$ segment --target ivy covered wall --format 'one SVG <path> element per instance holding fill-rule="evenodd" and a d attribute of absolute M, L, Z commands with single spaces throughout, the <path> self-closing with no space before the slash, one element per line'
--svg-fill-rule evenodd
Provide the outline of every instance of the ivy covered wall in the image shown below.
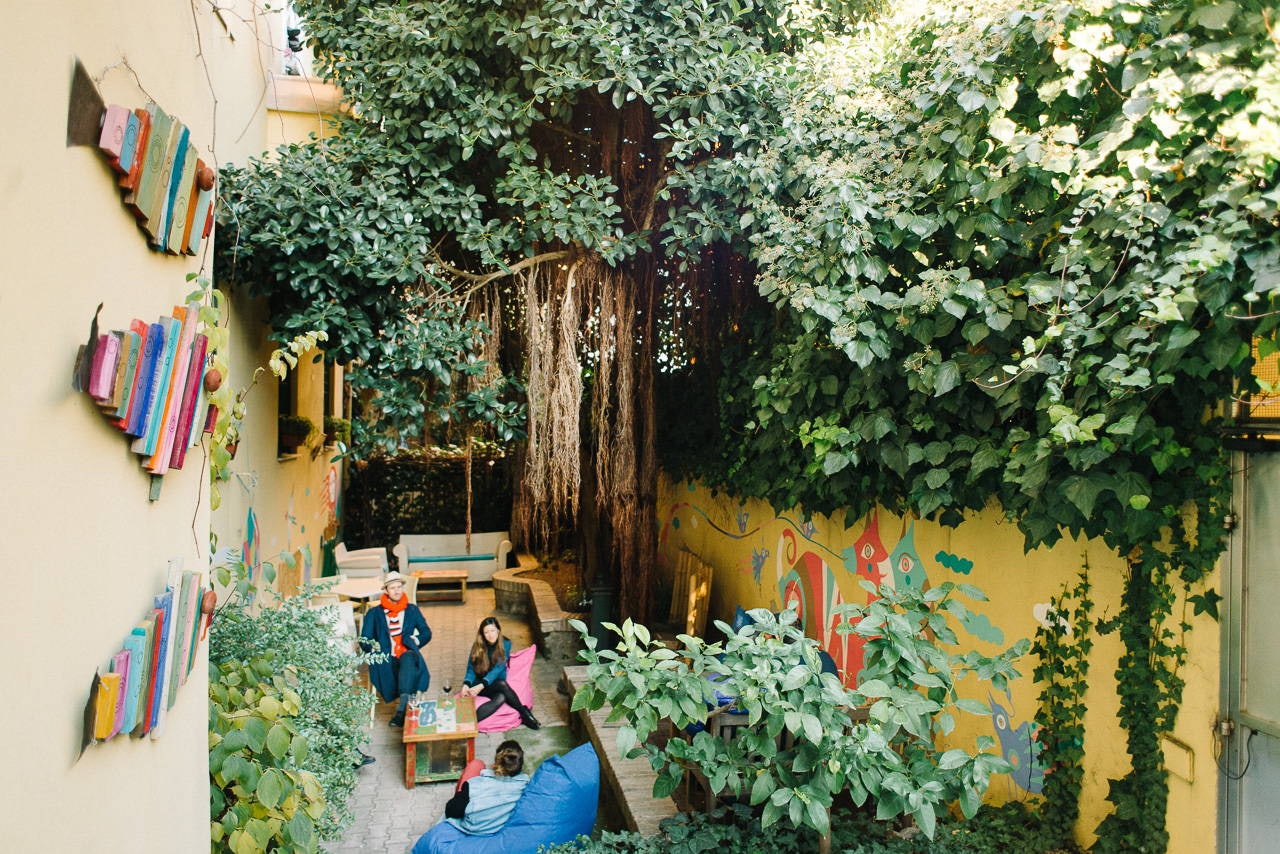
<path fill-rule="evenodd" d="M 865 603 L 869 595 L 858 580 L 930 586 L 946 581 L 974 584 L 991 599 L 974 607 L 989 619 L 968 625 L 974 649 L 987 654 L 1020 638 L 1033 638 L 1040 627 L 1055 627 L 1062 644 L 1072 650 L 1083 636 L 1092 639 L 1083 696 L 1084 754 L 1075 839 L 1084 846 L 1094 841 L 1093 830 L 1109 811 L 1108 782 L 1126 774 L 1125 734 L 1117 722 L 1119 703 L 1114 676 L 1122 650 L 1118 635 L 1080 634 L 1069 615 L 1055 619 L 1049 602 L 1077 584 L 1087 565 L 1095 618 L 1112 617 L 1119 611 L 1126 566 L 1120 557 L 1097 540 L 1068 540 L 1024 554 L 1023 535 L 996 510 L 971 513 L 955 528 L 877 510 L 864 517 L 846 518 L 842 512 L 807 515 L 802 507 L 780 510 L 762 501 L 737 499 L 690 482 L 662 480 L 658 509 L 660 564 L 668 580 L 677 550 L 688 549 L 715 568 L 711 597 L 711 619 L 732 622 L 735 607 L 780 609 L 798 603 L 806 633 L 820 642 L 834 658 L 846 679 L 853 678 L 859 660 L 856 640 L 833 631 L 832 609 L 841 602 Z M 1216 789 L 1211 736 L 1219 680 L 1218 625 L 1204 614 L 1191 617 L 1194 639 L 1182 674 L 1187 683 L 1173 738 L 1186 747 L 1164 744 L 1172 756 L 1167 817 L 1170 851 L 1214 850 L 1216 822 Z M 1046 734 L 1035 722 L 1042 685 L 1032 679 L 1037 660 L 1027 657 L 1009 695 L 969 697 L 993 705 L 991 716 L 964 715 L 950 738 L 954 746 L 969 746 L 980 734 L 995 737 L 1003 756 L 1015 766 L 1015 773 L 994 779 L 987 801 L 1038 800 L 1045 782 L 1045 764 L 1033 758 Z M 961 684 L 962 695 L 977 690 L 977 684 Z M 1190 775 L 1182 775 L 1188 754 L 1191 758 Z"/>

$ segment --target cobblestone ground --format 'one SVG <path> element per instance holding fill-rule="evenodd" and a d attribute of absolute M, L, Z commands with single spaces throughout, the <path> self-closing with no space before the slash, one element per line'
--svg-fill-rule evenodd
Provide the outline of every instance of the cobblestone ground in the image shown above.
<path fill-rule="evenodd" d="M 404 753 L 399 730 L 388 726 L 395 704 L 379 703 L 370 731 L 370 741 L 364 750 L 377 758 L 377 762 L 361 769 L 351 804 L 355 819 L 342 838 L 326 844 L 323 849 L 331 854 L 404 854 L 411 849 L 417 838 L 441 818 L 445 802 L 453 795 L 454 782 L 420 784 L 410 791 L 404 785 Z M 489 615 L 497 616 L 516 650 L 531 644 L 532 635 L 525 620 L 494 611 L 494 591 L 488 586 L 468 588 L 467 602 L 423 602 L 420 606 L 434 634 L 424 652 L 432 675 L 431 693 L 436 694 L 446 679 L 455 687 L 461 683 L 467 656 L 480 620 Z M 533 668 L 534 712 L 544 726 L 568 723 L 568 700 L 556 691 L 562 669 L 539 655 Z M 481 733 L 476 741 L 476 756 L 488 762 L 501 739 L 520 736 L 522 727 L 509 734 Z"/>

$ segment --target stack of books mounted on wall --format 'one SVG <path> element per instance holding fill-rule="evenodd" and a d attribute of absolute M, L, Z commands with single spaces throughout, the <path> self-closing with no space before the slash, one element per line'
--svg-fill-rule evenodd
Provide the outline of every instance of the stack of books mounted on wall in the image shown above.
<path fill-rule="evenodd" d="M 194 666 L 201 636 L 204 592 L 201 573 L 188 570 L 162 594 L 156 596 L 151 607 L 125 637 L 122 648 L 111 657 L 107 672 L 94 674 L 85 711 L 85 745 L 107 740 L 122 733 L 159 738 L 165 713 L 171 708 Z"/>
<path fill-rule="evenodd" d="M 209 358 L 207 337 L 199 331 L 199 305 L 191 302 L 150 324 L 135 318 L 127 329 L 98 333 L 96 317 L 87 343 L 80 348 L 72 386 L 93 398 L 107 422 L 124 434 L 133 438 L 131 447 L 147 471 L 158 476 L 183 466 L 188 449 L 199 443 L 201 433 L 209 428 L 204 377 Z"/>

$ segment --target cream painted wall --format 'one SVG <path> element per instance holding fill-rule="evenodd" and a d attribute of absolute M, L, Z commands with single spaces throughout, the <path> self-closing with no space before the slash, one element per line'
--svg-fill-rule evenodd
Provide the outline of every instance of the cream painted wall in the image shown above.
<path fill-rule="evenodd" d="M 305 141 L 312 135 L 319 139 L 331 136 L 333 131 L 328 117 L 337 113 L 341 102 L 341 90 L 332 84 L 301 76 L 273 75 L 268 93 L 268 147 L 273 150 L 280 144 Z"/>
<path fill-rule="evenodd" d="M 662 482 L 658 510 L 661 562 L 668 572 L 677 549 L 687 548 L 716 568 L 712 588 L 711 618 L 731 623 L 735 607 L 780 609 L 785 602 L 783 581 L 797 565 L 810 610 L 828 611 L 838 595 L 843 601 L 863 603 L 867 597 L 854 576 L 855 558 L 871 519 L 807 517 L 801 509 L 778 512 L 762 501 L 741 501 L 688 483 Z M 1086 564 L 1093 587 L 1094 620 L 1118 613 L 1126 564 L 1097 541 L 1070 541 L 1024 554 L 1022 535 L 996 511 L 983 512 L 953 530 L 928 522 L 905 520 L 882 511 L 875 514 L 879 539 L 888 555 L 908 536 L 931 585 L 948 580 L 976 584 L 991 600 L 975 605 L 1003 633 L 1003 645 L 975 640 L 972 646 L 988 654 L 1021 638 L 1033 638 L 1037 627 L 1034 608 L 1075 583 Z M 1183 774 L 1186 762 L 1171 762 L 1168 826 L 1171 836 L 1169 852 L 1214 851 L 1216 822 L 1216 775 L 1212 755 L 1211 727 L 1218 703 L 1219 635 L 1216 623 L 1203 616 L 1191 619 L 1190 657 L 1182 673 L 1188 684 L 1173 737 L 1187 747 L 1175 751 L 1183 760 L 1190 753 L 1193 773 Z M 1128 769 L 1124 735 L 1118 724 L 1114 675 L 1122 648 L 1115 634 L 1093 638 L 1087 693 L 1085 781 L 1076 838 L 1085 846 L 1093 841 L 1093 830 L 1109 810 L 1107 780 L 1122 776 Z M 993 699 L 1008 710 L 1011 730 L 1035 717 L 1038 688 L 1030 679 L 1035 661 L 1028 657 L 1019 668 L 1025 677 L 1013 685 L 1010 697 L 989 694 L 971 678 L 960 684 L 962 693 L 985 702 Z M 971 747 L 977 735 L 997 735 L 993 719 L 962 715 L 951 741 Z M 987 800 L 1035 799 L 1006 775 L 994 778 Z M 835 653 L 835 643 L 828 643 L 812 613 L 804 615 L 807 631 Z M 942 553 L 973 563 L 966 574 L 943 565 L 961 566 Z"/>
<path fill-rule="evenodd" d="M 99 300 L 106 330 L 166 313 L 192 289 L 184 278 L 204 261 L 152 253 L 121 201 L 111 173 L 95 150 L 64 146 L 72 63 L 79 56 L 108 100 L 139 108 L 152 98 L 188 125 L 199 148 L 219 161 L 242 160 L 266 144 L 261 99 L 265 67 L 248 2 L 226 2 L 225 27 L 207 5 L 140 0 L 110 3 L 21 3 L 4 1 L 5 47 L 0 53 L 6 120 L 0 133 L 0 326 L 0 358 L 7 367 L 0 384 L 6 404 L 0 430 L 5 489 L 0 492 L 0 570 L 8 593 L 0 626 L 6 701 L 0 708 L 0 726 L 8 735 L 0 793 L 5 815 L 5 851 L 203 852 L 208 850 L 207 708 L 204 647 L 157 740 L 119 737 L 79 754 L 82 712 L 95 669 L 103 668 L 164 583 L 167 560 L 180 557 L 187 569 L 202 569 L 207 562 L 208 500 L 198 453 L 166 477 L 159 501 L 148 502 L 148 480 L 126 443 L 69 384 L 73 360 Z"/>

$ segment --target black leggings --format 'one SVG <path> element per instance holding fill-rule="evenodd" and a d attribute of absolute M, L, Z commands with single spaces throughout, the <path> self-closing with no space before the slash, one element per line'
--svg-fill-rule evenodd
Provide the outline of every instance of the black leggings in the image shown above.
<path fill-rule="evenodd" d="M 509 705 L 523 715 L 527 711 L 514 691 L 504 679 L 497 679 L 492 683 L 484 686 L 479 695 L 488 699 L 486 702 L 476 707 L 476 715 L 477 721 L 484 720 L 498 710 L 504 703 Z"/>

